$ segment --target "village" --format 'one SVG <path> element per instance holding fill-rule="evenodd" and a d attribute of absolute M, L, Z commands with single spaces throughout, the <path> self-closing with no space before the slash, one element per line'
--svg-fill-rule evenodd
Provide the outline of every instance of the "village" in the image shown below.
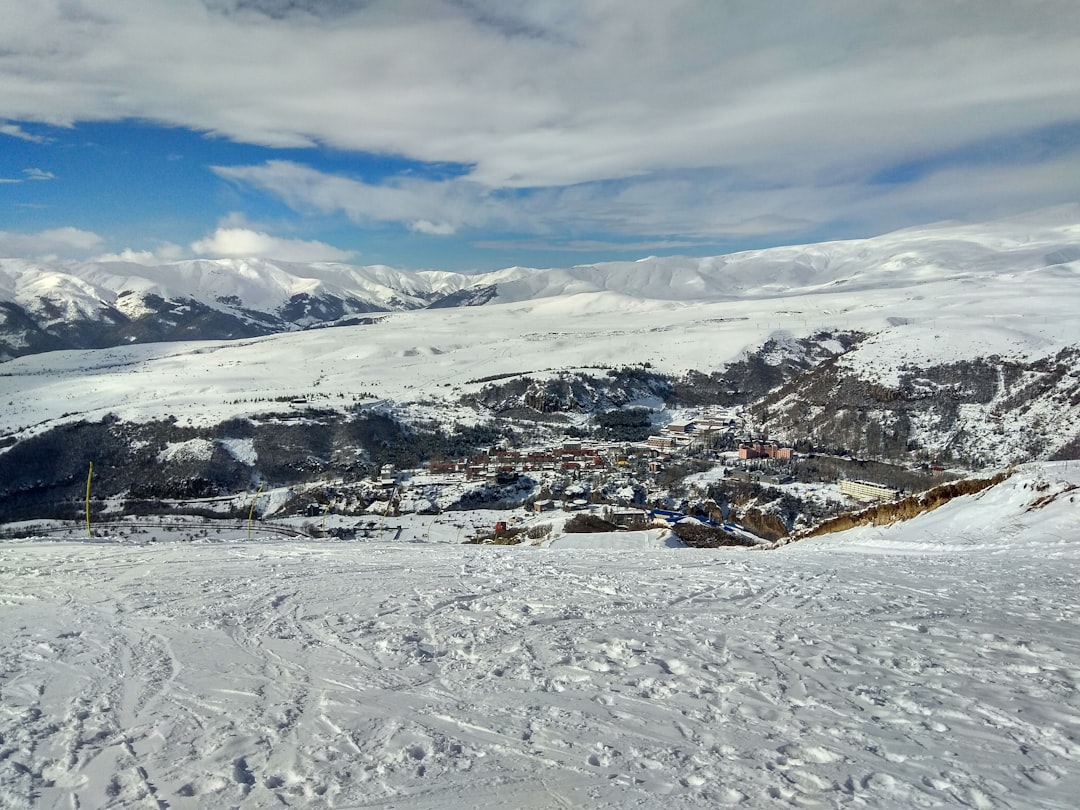
<path fill-rule="evenodd" d="M 796 483 L 791 468 L 798 455 L 793 447 L 765 438 L 745 438 L 751 430 L 741 411 L 735 409 L 708 413 L 668 423 L 642 441 L 565 440 L 550 446 L 524 449 L 501 446 L 465 458 L 432 460 L 421 469 L 407 470 L 384 464 L 372 480 L 374 500 L 365 511 L 383 515 L 410 513 L 434 514 L 460 508 L 514 508 L 513 516 L 496 522 L 477 537 L 493 542 L 543 520 L 544 513 L 572 513 L 597 517 L 608 526 L 627 530 L 692 523 L 730 535 L 733 543 L 753 545 L 762 538 L 737 522 L 711 495 L 717 486 L 757 485 L 778 495 L 788 486 L 807 496 L 808 485 Z M 896 488 L 866 481 L 841 479 L 818 483 L 814 493 L 834 507 L 894 498 L 899 494 Z M 568 525 L 587 532 L 588 522 L 582 519 Z"/>

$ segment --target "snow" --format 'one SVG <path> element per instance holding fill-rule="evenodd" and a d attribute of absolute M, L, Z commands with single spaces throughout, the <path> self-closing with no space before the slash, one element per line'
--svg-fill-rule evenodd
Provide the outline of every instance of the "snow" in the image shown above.
<path fill-rule="evenodd" d="M 684 544 L 668 530 L 664 529 L 620 532 L 574 533 L 560 535 L 547 543 L 549 548 L 564 550 L 573 549 L 588 551 L 649 550 L 668 548 L 687 548 Z"/>
<path fill-rule="evenodd" d="M 561 514 L 534 517 L 553 524 L 550 539 L 515 547 L 465 546 L 461 541 L 516 515 L 499 511 L 371 517 L 358 541 L 291 539 L 301 523 L 129 519 L 111 534 L 83 541 L 85 526 L 52 522 L 9 526 L 41 536 L 0 542 L 0 807 L 217 808 L 715 807 L 732 806 L 1073 808 L 1080 785 L 1080 511 L 1080 471 L 1075 462 L 1027 466 L 1000 485 L 898 525 L 863 528 L 761 551 L 673 549 L 665 532 L 563 535 Z M 210 425 L 234 416 L 279 412 L 304 418 L 288 401 L 300 396 L 313 407 L 369 407 L 465 425 L 482 417 L 456 400 L 492 375 L 547 374 L 648 361 L 657 372 L 712 371 L 779 336 L 778 360 L 801 337 L 826 329 L 874 333 L 840 363 L 887 385 L 906 367 L 986 356 L 1034 359 L 1079 344 L 1075 207 L 990 226 L 943 225 L 864 240 L 697 259 L 674 257 L 548 271 L 514 268 L 479 276 L 243 261 L 182 263 L 159 269 L 100 264 L 82 280 L 12 260 L 0 261 L 0 290 L 29 298 L 44 291 L 82 312 L 109 300 L 118 277 L 135 293 L 249 294 L 268 307 L 299 291 L 362 289 L 386 299 L 495 283 L 499 297 L 483 307 L 393 313 L 374 324 L 241 341 L 157 344 L 23 357 L 0 364 L 0 434 L 18 440 L 63 422 L 106 416 Z M 239 495 L 221 505 L 271 516 L 291 493 L 278 489 Z M 209 458 L 215 444 L 199 439 L 167 446 L 164 457 Z M 256 461 L 251 439 L 217 440 L 242 464 Z M 335 529 L 357 524 L 331 512 L 304 520 Z M 1061 407 L 1060 435 L 1076 433 L 1070 410 Z M 430 499 L 415 476 L 414 505 Z"/>
<path fill-rule="evenodd" d="M 257 456 L 254 446 L 254 441 L 250 438 L 228 438 L 224 439 L 220 439 L 218 443 L 235 459 L 241 463 L 250 466 L 254 466 L 257 462 Z"/>
<path fill-rule="evenodd" d="M 176 443 L 168 443 L 165 448 L 158 453 L 158 461 L 162 462 L 181 461 L 209 461 L 212 457 L 214 446 L 213 442 L 200 438 L 196 438 L 184 442 Z"/>
<path fill-rule="evenodd" d="M 1012 554 L 1021 548 L 1048 560 L 1060 558 L 1070 560 L 1076 552 L 1075 543 L 1080 531 L 1080 461 L 1025 465 L 1004 482 L 971 498 L 958 499 L 906 522 L 883 527 L 865 527 L 846 532 L 844 544 L 837 550 L 871 553 L 883 550 L 893 553 L 971 553 Z M 810 548 L 820 543 L 832 547 L 826 538 L 818 538 L 800 542 L 799 547 Z"/>
<path fill-rule="evenodd" d="M 91 312 L 116 301 L 118 293 L 130 293 L 132 308 L 142 296 L 187 297 L 212 305 L 234 295 L 248 308 L 272 312 L 300 294 L 362 300 L 380 308 L 422 307 L 435 296 L 476 287 L 496 286 L 496 301 L 508 304 L 577 297 L 577 305 L 588 308 L 588 300 L 601 295 L 631 308 L 639 301 L 664 301 L 675 307 L 685 302 L 767 298 L 794 293 L 815 294 L 843 288 L 853 290 L 904 287 L 947 280 L 962 282 L 989 275 L 1010 273 L 1022 284 L 1025 273 L 1034 272 L 1075 280 L 1080 205 L 1069 205 L 990 223 L 970 224 L 944 223 L 903 230 L 876 238 L 756 250 L 715 257 L 660 257 L 549 269 L 513 267 L 487 273 L 468 274 L 439 271 L 408 272 L 380 265 L 360 266 L 332 263 L 296 263 L 243 258 L 184 261 L 157 266 L 117 261 L 40 263 L 14 259 L 0 259 L 0 296 L 34 308 L 38 296 L 70 299 L 75 311 Z"/>
<path fill-rule="evenodd" d="M 703 491 L 707 491 L 710 485 L 717 484 L 724 480 L 727 470 L 722 464 L 718 464 L 710 469 L 699 473 L 693 473 L 685 477 L 684 484 L 687 487 L 695 487 Z"/>
<path fill-rule="evenodd" d="M 1080 606 L 1075 585 L 1080 569 L 1080 468 L 1062 463 L 1026 467 L 1002 484 L 895 527 L 856 530 L 766 551 L 628 550 L 464 546 L 452 543 L 279 541 L 257 531 L 249 543 L 240 529 L 221 541 L 158 531 L 86 542 L 34 540 L 0 542 L 0 684 L 0 805 L 7 807 L 311 807 L 471 808 L 784 806 L 1073 808 L 1080 780 Z"/>

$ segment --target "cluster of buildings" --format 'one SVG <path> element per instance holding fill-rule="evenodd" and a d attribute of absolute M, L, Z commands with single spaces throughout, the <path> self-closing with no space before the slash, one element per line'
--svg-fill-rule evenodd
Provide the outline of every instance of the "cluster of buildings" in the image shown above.
<path fill-rule="evenodd" d="M 658 433 L 639 443 L 584 441 L 565 442 L 556 447 L 529 450 L 496 449 L 467 458 L 429 462 L 429 473 L 462 475 L 466 480 L 487 480 L 495 482 L 517 475 L 532 473 L 562 473 L 574 475 L 599 472 L 604 468 L 615 468 L 640 465 L 652 472 L 662 471 L 667 456 L 722 445 L 730 447 L 742 423 L 732 413 L 721 416 L 669 423 Z M 775 442 L 754 440 L 738 443 L 739 459 L 761 459 L 792 460 L 793 450 Z"/>
<path fill-rule="evenodd" d="M 584 444 L 577 442 L 568 442 L 559 447 L 542 450 L 521 451 L 502 449 L 480 454 L 464 459 L 440 461 L 433 461 L 427 466 L 431 473 L 458 473 L 471 480 L 533 472 L 579 472 L 626 462 L 627 457 L 625 449 L 597 444 Z"/>
<path fill-rule="evenodd" d="M 512 485 L 518 476 L 530 474 L 538 480 L 550 480 L 552 476 L 579 482 L 570 490 L 577 493 L 557 501 L 550 497 L 528 502 L 529 511 L 540 512 L 557 509 L 575 511 L 595 508 L 589 494 L 592 488 L 607 486 L 628 471 L 658 473 L 663 471 L 671 456 L 690 453 L 700 449 L 737 449 L 738 460 L 744 462 L 726 470 L 727 477 L 763 484 L 783 485 L 793 481 L 786 465 L 768 463 L 793 461 L 794 449 L 774 441 L 755 439 L 736 441 L 734 437 L 744 429 L 739 419 L 727 417 L 672 422 L 643 442 L 566 441 L 553 447 L 523 450 L 496 448 L 466 458 L 432 461 L 427 465 L 429 474 L 450 476 L 459 481 L 484 481 L 497 485 Z M 611 507 L 607 519 L 623 528 L 659 522 L 676 522 L 686 517 L 680 513 L 622 507 Z M 840 493 L 865 502 L 892 499 L 899 495 L 895 488 L 861 480 L 840 480 Z M 393 466 L 387 465 L 380 470 L 378 481 L 386 491 L 396 489 L 400 478 Z M 613 502 L 628 505 L 633 497 L 620 494 Z M 735 527 L 721 526 L 727 532 L 735 531 Z"/>
<path fill-rule="evenodd" d="M 685 449 L 692 449 L 711 446 L 721 439 L 729 437 L 738 429 L 738 423 L 735 417 L 708 418 L 682 422 L 672 422 L 666 425 L 659 434 L 648 437 L 645 445 L 659 452 L 670 453 Z"/>

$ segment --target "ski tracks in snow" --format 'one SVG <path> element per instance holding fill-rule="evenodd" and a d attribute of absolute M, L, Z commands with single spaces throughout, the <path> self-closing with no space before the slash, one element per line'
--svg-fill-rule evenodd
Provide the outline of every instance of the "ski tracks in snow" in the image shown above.
<path fill-rule="evenodd" d="M 824 806 L 847 807 L 1070 807 L 1080 771 L 1080 613 L 1068 571 L 994 556 L 881 557 L 804 551 L 627 553 L 407 545 L 250 543 L 229 545 L 154 545 L 11 544 L 0 547 L 0 597 L 3 607 L 0 803 L 7 807 L 425 807 Z"/>

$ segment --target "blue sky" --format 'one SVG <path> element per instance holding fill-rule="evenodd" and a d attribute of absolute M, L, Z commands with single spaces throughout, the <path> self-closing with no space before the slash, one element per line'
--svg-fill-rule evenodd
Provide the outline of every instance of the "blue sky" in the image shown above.
<path fill-rule="evenodd" d="M 770 245 L 871 235 L 942 219 L 981 220 L 1074 201 L 1080 192 L 1080 3 L 912 0 L 889 7 L 852 0 L 723 4 L 708 0 L 547 0 L 515 5 L 492 0 L 76 0 L 0 1 L 6 24 L 0 32 L 0 256 L 157 261 L 251 254 L 293 261 L 342 261 L 410 268 L 491 269 L 518 264 L 552 266 L 676 253 L 707 255 Z"/>

